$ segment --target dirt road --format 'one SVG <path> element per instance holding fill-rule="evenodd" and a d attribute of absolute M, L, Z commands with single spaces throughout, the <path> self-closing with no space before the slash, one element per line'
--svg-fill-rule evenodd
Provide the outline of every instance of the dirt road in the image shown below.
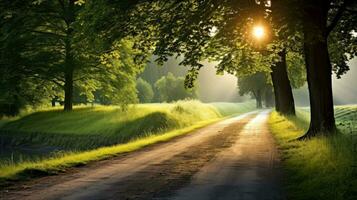
<path fill-rule="evenodd" d="M 283 199 L 280 182 L 281 175 L 278 157 L 274 143 L 267 126 L 268 111 L 257 113 L 249 113 L 222 121 L 193 132 L 185 136 L 135 152 L 72 170 L 65 174 L 42 178 L 1 192 L 0 199 L 29 199 L 33 200 L 44 199 L 149 199 L 191 199 L 195 200 L 206 199 Z"/>

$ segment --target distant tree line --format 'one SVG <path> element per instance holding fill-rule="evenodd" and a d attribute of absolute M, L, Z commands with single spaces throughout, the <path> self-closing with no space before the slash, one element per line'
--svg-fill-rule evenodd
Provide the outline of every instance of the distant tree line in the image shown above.
<path fill-rule="evenodd" d="M 149 81 L 144 80 L 145 76 L 144 77 L 140 76 L 137 81 L 137 86 L 138 96 L 141 103 L 162 102 L 171 102 L 184 99 L 193 99 L 197 98 L 197 87 L 186 89 L 184 86 L 184 82 L 185 78 L 182 76 L 174 75 L 174 73 L 181 74 L 175 71 L 171 72 L 166 72 L 161 77 L 157 77 L 149 82 Z M 154 73 L 158 67 L 157 65 L 155 68 L 148 68 L 149 70 L 152 69 Z M 146 69 L 146 75 L 150 73 Z"/>

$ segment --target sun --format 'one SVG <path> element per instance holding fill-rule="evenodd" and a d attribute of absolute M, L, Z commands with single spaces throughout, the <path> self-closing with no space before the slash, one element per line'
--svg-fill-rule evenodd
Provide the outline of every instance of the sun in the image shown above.
<path fill-rule="evenodd" d="M 264 27 L 260 25 L 256 25 L 258 26 L 254 26 L 253 29 L 253 36 L 258 39 L 260 39 L 264 37 L 265 33 Z"/>

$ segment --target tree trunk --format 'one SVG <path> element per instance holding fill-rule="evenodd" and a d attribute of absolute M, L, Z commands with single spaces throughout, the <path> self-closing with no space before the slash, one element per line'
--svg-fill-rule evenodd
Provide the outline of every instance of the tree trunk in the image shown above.
<path fill-rule="evenodd" d="M 285 50 L 284 50 L 279 53 L 279 54 L 281 58 L 281 61 L 277 62 L 271 69 L 272 69 L 271 76 L 273 84 L 275 100 L 276 110 L 280 113 L 286 115 L 295 115 L 295 109 L 294 100 L 291 87 L 289 78 L 288 77 L 286 61 L 286 54 Z"/>
<path fill-rule="evenodd" d="M 52 108 L 53 107 L 57 106 L 56 105 L 56 98 L 53 98 L 51 101 Z"/>
<path fill-rule="evenodd" d="M 66 44 L 66 51 L 65 66 L 64 79 L 65 77 L 64 89 L 65 93 L 64 102 L 64 110 L 67 111 L 71 111 L 73 107 L 73 79 L 74 69 L 73 64 L 73 60 L 70 50 L 71 52 L 70 44 Z"/>
<path fill-rule="evenodd" d="M 65 92 L 64 105 L 64 111 L 71 111 L 73 108 L 73 85 L 74 79 L 73 81 L 74 69 L 74 60 L 72 50 L 71 42 L 73 35 L 73 29 L 71 26 L 74 21 L 75 21 L 74 12 L 74 0 L 70 0 L 67 8 L 65 8 L 65 17 L 66 29 L 65 48 L 65 60 L 64 67 L 65 65 L 64 74 L 65 81 L 64 88 Z"/>
<path fill-rule="evenodd" d="M 268 109 L 269 108 L 273 107 L 274 103 L 273 92 L 271 87 L 268 87 L 265 92 L 264 96 L 265 100 L 265 105 Z"/>
<path fill-rule="evenodd" d="M 64 87 L 65 91 L 64 106 L 64 110 L 67 111 L 71 111 L 73 108 L 73 72 L 66 72 L 65 77 L 65 83 Z"/>
<path fill-rule="evenodd" d="M 262 107 L 262 94 L 261 90 L 257 90 L 256 95 L 255 99 L 256 97 L 256 107 L 259 109 L 263 108 Z"/>
<path fill-rule="evenodd" d="M 275 110 L 280 113 L 280 108 L 279 93 L 278 83 L 275 77 L 277 76 L 275 71 L 274 75 L 272 70 L 271 75 L 271 76 L 273 88 L 275 103 Z"/>
<path fill-rule="evenodd" d="M 336 128 L 335 124 L 333 103 L 332 86 L 332 77 L 331 79 L 332 68 L 328 52 L 327 39 L 327 29 L 326 27 L 327 21 L 328 1 L 320 0 L 314 1 L 306 1 L 306 5 L 304 15 L 304 50 L 310 101 L 311 118 L 309 130 L 302 138 L 308 138 L 317 135 L 326 135 L 336 133 Z"/>

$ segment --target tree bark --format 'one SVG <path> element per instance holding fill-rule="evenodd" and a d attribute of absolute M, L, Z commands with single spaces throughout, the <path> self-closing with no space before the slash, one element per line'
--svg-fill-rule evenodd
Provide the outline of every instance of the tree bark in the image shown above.
<path fill-rule="evenodd" d="M 66 41 L 66 48 L 65 67 L 64 76 L 65 80 L 64 87 L 65 92 L 64 103 L 64 110 L 67 111 L 71 111 L 73 108 L 73 73 L 74 75 L 73 59 L 71 53 L 71 49 L 69 41 L 68 44 Z"/>
<path fill-rule="evenodd" d="M 332 68 L 328 52 L 327 39 L 327 21 L 328 1 L 321 0 L 309 1 L 305 1 L 306 6 L 304 12 L 304 21 L 303 25 L 304 31 L 304 50 L 310 101 L 311 118 L 309 130 L 307 132 L 302 138 L 308 138 L 317 135 L 329 135 L 337 132 L 335 124 L 333 103 L 332 86 Z"/>
<path fill-rule="evenodd" d="M 65 81 L 64 88 L 65 92 L 64 105 L 64 111 L 71 111 L 73 108 L 73 85 L 74 79 L 73 81 L 74 69 L 74 59 L 72 54 L 72 50 L 71 41 L 73 34 L 73 29 L 70 25 L 75 21 L 74 12 L 74 0 L 70 0 L 67 8 L 63 8 L 65 12 L 66 33 L 65 44 L 65 60 L 64 67 L 65 65 L 64 74 Z"/>
<path fill-rule="evenodd" d="M 65 91 L 64 106 L 64 110 L 67 111 L 71 111 L 73 108 L 73 72 L 66 72 L 65 77 L 65 83 L 64 87 Z"/>
<path fill-rule="evenodd" d="M 268 87 L 265 91 L 264 97 L 265 99 L 265 106 L 268 108 L 270 108 L 274 106 L 274 99 L 273 94 L 272 87 Z"/>
<path fill-rule="evenodd" d="M 275 110 L 280 113 L 280 108 L 279 93 L 278 83 L 275 77 L 277 76 L 275 71 L 274 75 L 272 70 L 271 75 L 271 76 L 273 88 L 275 103 Z"/>
<path fill-rule="evenodd" d="M 261 90 L 257 90 L 256 93 L 255 97 L 256 99 L 256 107 L 260 109 L 262 108 L 262 94 Z"/>
<path fill-rule="evenodd" d="M 286 57 L 286 53 L 283 49 L 279 54 L 282 60 L 274 64 L 271 69 L 272 69 L 271 75 L 274 91 L 275 101 L 276 111 L 284 115 L 295 115 L 295 108 L 293 95 L 291 86 L 287 71 Z"/>

